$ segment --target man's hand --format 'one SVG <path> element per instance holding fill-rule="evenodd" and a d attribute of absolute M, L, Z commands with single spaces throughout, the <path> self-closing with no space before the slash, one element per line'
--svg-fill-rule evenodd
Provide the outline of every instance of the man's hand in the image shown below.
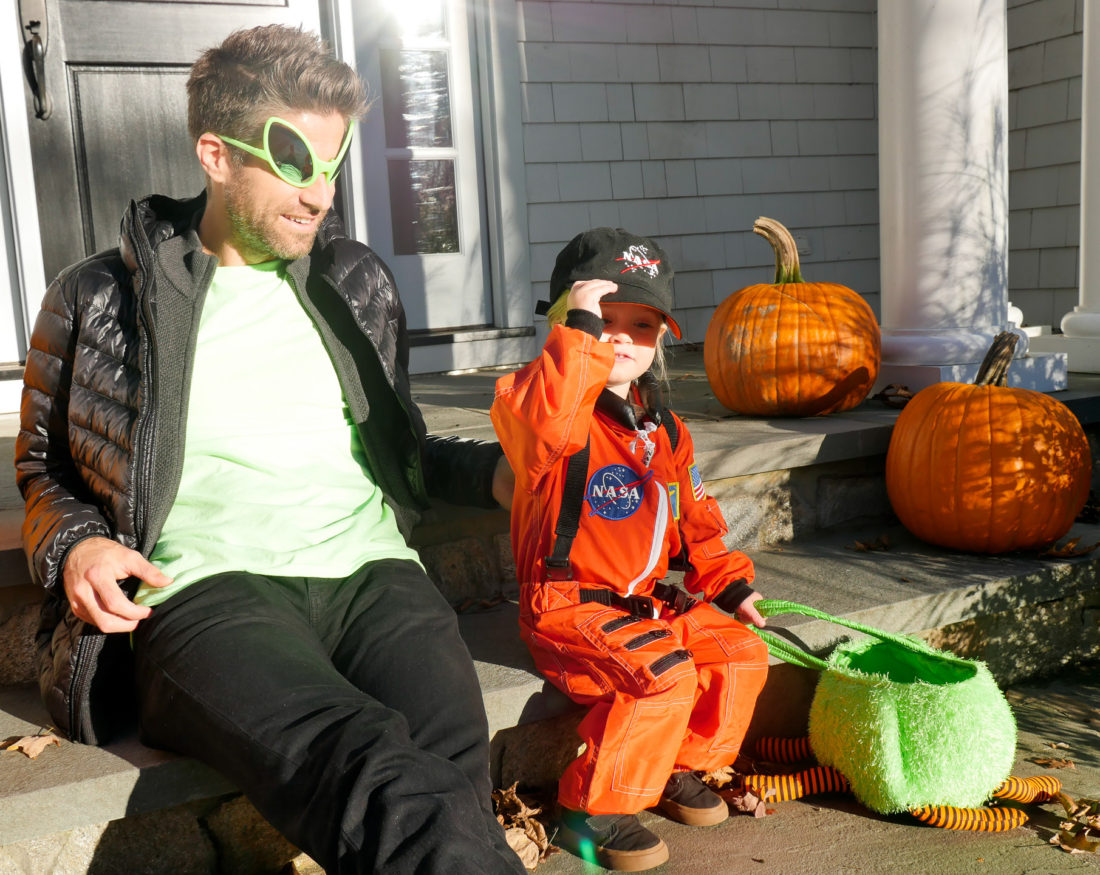
<path fill-rule="evenodd" d="M 602 311 L 600 305 L 601 298 L 618 290 L 617 284 L 608 280 L 594 279 L 575 282 L 570 289 L 567 308 L 585 310 L 602 318 Z"/>
<path fill-rule="evenodd" d="M 494 498 L 506 511 L 511 509 L 515 484 L 515 476 L 506 457 L 502 454 L 499 459 L 494 470 L 491 490 Z"/>
<path fill-rule="evenodd" d="M 107 538 L 93 537 L 81 541 L 73 547 L 67 556 L 63 573 L 63 583 L 72 611 L 79 619 L 92 624 L 104 632 L 125 632 L 134 630 L 140 621 L 151 614 L 151 608 L 133 603 L 122 590 L 118 582 L 132 576 L 138 577 L 152 586 L 161 588 L 173 582 L 139 553 Z"/>
<path fill-rule="evenodd" d="M 766 626 L 765 618 L 755 609 L 754 603 L 764 598 L 759 592 L 753 592 L 738 606 L 735 612 L 737 619 L 746 624 L 751 624 L 758 627 L 762 627 Z"/>

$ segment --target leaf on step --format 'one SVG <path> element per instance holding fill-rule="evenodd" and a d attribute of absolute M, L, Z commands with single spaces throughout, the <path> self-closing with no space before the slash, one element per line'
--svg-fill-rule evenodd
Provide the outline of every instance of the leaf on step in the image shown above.
<path fill-rule="evenodd" d="M 719 795 L 727 802 L 733 811 L 752 815 L 755 819 L 766 816 L 772 812 L 767 809 L 763 800 L 751 791 L 741 788 L 734 789 L 730 788 L 719 791 Z"/>
<path fill-rule="evenodd" d="M 505 829 L 505 836 L 508 843 L 516 852 L 527 869 L 533 869 L 543 860 L 557 851 L 551 845 L 546 826 L 538 817 L 544 810 L 540 807 L 530 805 L 517 792 L 518 783 L 513 783 L 510 788 L 494 790 L 492 796 L 498 821 Z"/>
<path fill-rule="evenodd" d="M 872 396 L 870 400 L 877 400 L 892 408 L 899 408 L 904 407 L 913 396 L 914 393 L 906 386 L 899 384 L 889 384 L 881 391 Z"/>
<path fill-rule="evenodd" d="M 1050 769 L 1064 769 L 1062 768 L 1076 769 L 1075 765 L 1071 760 L 1063 758 L 1043 757 L 1032 757 L 1030 761 L 1043 767 Z"/>
<path fill-rule="evenodd" d="M 1051 837 L 1050 843 L 1059 847 L 1072 854 L 1087 853 L 1096 853 L 1100 845 L 1100 841 L 1091 839 L 1084 833 L 1074 833 L 1068 830 L 1064 830 Z"/>
<path fill-rule="evenodd" d="M 877 538 L 873 541 L 867 542 L 856 540 L 852 544 L 847 546 L 848 549 L 858 552 L 870 552 L 878 550 L 890 550 L 889 536 L 883 535 Z"/>
<path fill-rule="evenodd" d="M 1100 545 L 1100 541 L 1085 547 L 1077 547 L 1081 539 L 1078 537 L 1070 540 L 1061 546 L 1056 544 L 1047 550 L 1040 553 L 1040 558 L 1072 558 L 1086 555 L 1096 550 Z"/>
<path fill-rule="evenodd" d="M 541 852 L 537 844 L 529 838 L 526 832 L 518 827 L 512 827 L 505 830 L 505 838 L 508 844 L 517 855 L 526 869 L 532 870 L 536 868 L 541 858 Z"/>
<path fill-rule="evenodd" d="M 0 744 L 0 750 L 22 753 L 31 759 L 36 759 L 48 746 L 55 745 L 60 746 L 61 739 L 53 733 L 46 732 L 35 735 L 11 739 Z"/>
<path fill-rule="evenodd" d="M 720 790 L 730 786 L 731 784 L 738 783 L 740 777 L 731 766 L 725 766 L 706 773 L 701 776 L 703 782 L 713 789 Z"/>

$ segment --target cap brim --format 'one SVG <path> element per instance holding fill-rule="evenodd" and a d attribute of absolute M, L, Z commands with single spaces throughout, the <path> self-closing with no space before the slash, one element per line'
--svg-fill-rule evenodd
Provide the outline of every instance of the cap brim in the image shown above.
<path fill-rule="evenodd" d="M 679 325 L 669 312 L 664 309 L 654 295 L 646 289 L 619 282 L 620 289 L 603 297 L 600 303 L 630 303 L 645 306 L 659 313 L 664 319 L 673 335 L 677 339 L 682 339 L 682 333 Z"/>

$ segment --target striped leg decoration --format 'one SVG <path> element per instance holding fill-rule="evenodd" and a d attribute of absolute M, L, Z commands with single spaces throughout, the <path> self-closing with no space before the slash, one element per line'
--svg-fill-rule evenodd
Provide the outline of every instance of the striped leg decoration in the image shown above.
<path fill-rule="evenodd" d="M 962 808 L 945 806 L 927 806 L 910 810 L 910 814 L 922 822 L 932 826 L 952 830 L 960 830 L 984 832 L 1002 832 L 1022 825 L 1028 821 L 1027 813 L 1018 809 L 1009 807 L 987 808 Z"/>
<path fill-rule="evenodd" d="M 993 799 L 1004 799 L 1026 803 L 1045 803 L 1056 801 L 1057 795 L 1061 790 L 1061 781 L 1057 778 L 1045 775 L 1022 778 L 1010 776 L 991 794 Z"/>
<path fill-rule="evenodd" d="M 829 766 L 818 766 L 788 775 L 749 775 L 744 780 L 744 787 L 762 799 L 777 802 L 794 800 L 805 796 L 833 792 L 850 792 L 850 784 L 839 771 Z"/>
<path fill-rule="evenodd" d="M 765 736 L 757 740 L 755 747 L 755 755 L 762 760 L 775 763 L 794 763 L 815 760 L 808 737 L 777 737 Z"/>

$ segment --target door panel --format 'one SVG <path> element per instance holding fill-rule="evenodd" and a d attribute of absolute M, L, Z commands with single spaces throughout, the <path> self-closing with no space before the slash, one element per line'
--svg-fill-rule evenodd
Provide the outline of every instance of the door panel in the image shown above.
<path fill-rule="evenodd" d="M 179 195 L 195 194 L 202 189 L 203 181 L 186 126 L 186 69 L 132 66 L 127 68 L 86 66 L 71 68 L 74 114 L 88 120 L 76 126 L 76 162 L 80 180 L 80 212 L 83 217 L 84 251 L 93 253 L 116 244 L 120 217 L 131 199 L 141 196 L 133 187 L 133 180 L 148 178 L 157 191 Z M 118 128 L 109 121 L 126 117 L 125 148 L 120 148 Z"/>
<path fill-rule="evenodd" d="M 29 87 L 26 93 L 44 263 L 47 281 L 66 265 L 115 243 L 120 216 L 128 201 L 154 192 L 177 197 L 196 195 L 204 184 L 186 128 L 186 97 L 184 86 L 190 67 L 199 54 L 235 29 L 269 23 L 300 24 L 311 30 L 319 30 L 318 0 L 202 0 L 46 0 L 48 29 L 44 79 L 52 101 L 52 114 L 47 120 L 36 118 Z"/>

